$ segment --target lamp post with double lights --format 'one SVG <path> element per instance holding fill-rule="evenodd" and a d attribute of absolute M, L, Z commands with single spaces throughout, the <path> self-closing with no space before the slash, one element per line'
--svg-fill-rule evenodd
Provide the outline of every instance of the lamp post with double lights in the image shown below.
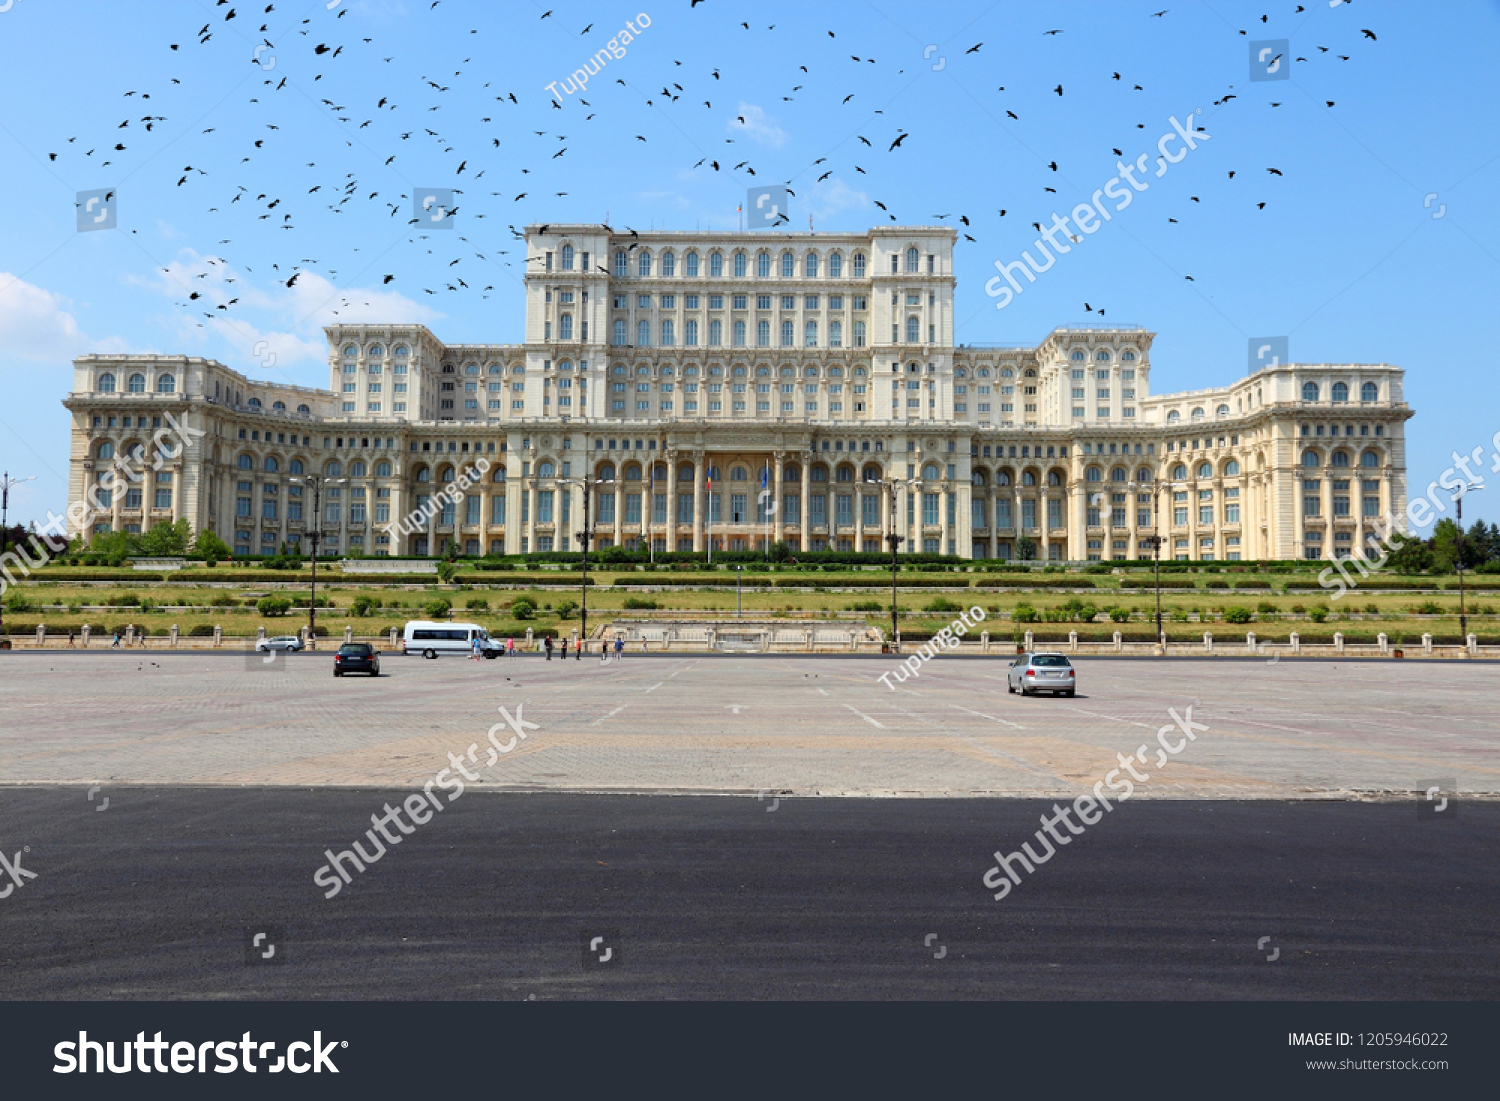
<path fill-rule="evenodd" d="M 321 511 L 321 491 L 324 486 L 343 485 L 347 480 L 343 478 L 330 478 L 317 475 L 304 475 L 289 479 L 292 483 L 300 485 L 310 485 L 314 490 L 314 503 L 312 524 L 307 534 L 312 547 L 311 560 L 311 592 L 309 604 L 309 650 L 316 650 L 316 572 L 319 541 L 321 537 L 322 516 Z"/>
<path fill-rule="evenodd" d="M 1467 651 L 1468 641 L 1464 573 L 1462 511 L 1462 501 L 1469 491 L 1487 488 L 1481 480 L 1462 483 L 1462 491 L 1454 497 L 1457 513 L 1457 530 L 1455 544 L 1455 563 L 1459 578 L 1460 598 L 1460 643 Z"/>
<path fill-rule="evenodd" d="M 7 552 L 8 530 L 8 498 L 11 488 L 28 481 L 35 480 L 35 476 L 19 477 L 13 478 L 7 472 L 0 475 L 0 558 Z M 0 603 L 0 637 L 4 637 L 3 622 L 3 603 Z"/>
<path fill-rule="evenodd" d="M 898 570 L 898 551 L 905 538 L 897 532 L 897 504 L 896 491 L 899 486 L 915 487 L 921 484 L 919 479 L 880 479 L 867 477 L 864 484 L 884 486 L 889 492 L 889 503 L 890 529 L 885 536 L 891 552 L 892 584 L 892 595 L 891 612 L 892 630 L 890 642 L 893 652 L 898 652 Z"/>
<path fill-rule="evenodd" d="M 1185 483 L 1171 482 L 1155 482 L 1152 493 L 1153 503 L 1153 533 L 1141 541 L 1152 548 L 1155 596 L 1155 617 L 1157 646 L 1165 648 L 1165 641 L 1162 624 L 1160 576 L 1160 550 L 1165 538 L 1159 534 L 1160 518 L 1160 495 L 1164 490 L 1184 487 Z M 1140 487 L 1134 482 L 1127 484 L 1133 498 Z"/>
<path fill-rule="evenodd" d="M 580 639 L 586 647 L 587 633 L 587 581 L 588 553 L 595 533 L 590 524 L 590 504 L 593 486 L 614 485 L 613 479 L 599 479 L 593 480 L 586 478 L 575 478 L 559 479 L 557 484 L 561 486 L 578 486 L 582 488 L 583 504 L 583 527 L 574 536 L 580 544 L 582 553 L 581 616 Z"/>

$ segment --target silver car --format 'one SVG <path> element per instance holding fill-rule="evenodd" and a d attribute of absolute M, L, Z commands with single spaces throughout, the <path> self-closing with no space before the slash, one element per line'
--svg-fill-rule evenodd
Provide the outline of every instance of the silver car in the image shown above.
<path fill-rule="evenodd" d="M 256 652 L 285 651 L 301 651 L 304 647 L 302 640 L 296 636 L 278 636 L 258 640 L 255 646 Z"/>
<path fill-rule="evenodd" d="M 1009 668 L 1007 675 L 1008 692 L 1029 695 L 1040 692 L 1049 692 L 1073 697 L 1076 692 L 1076 671 L 1065 654 L 1043 652 L 1019 655 Z"/>

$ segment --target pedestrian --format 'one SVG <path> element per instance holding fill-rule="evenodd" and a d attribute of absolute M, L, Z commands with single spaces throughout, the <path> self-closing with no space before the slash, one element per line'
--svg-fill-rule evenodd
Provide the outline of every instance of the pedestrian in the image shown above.
<path fill-rule="evenodd" d="M 114 634 L 111 648 L 121 648 L 121 638 L 120 634 L 117 630 Z"/>
<path fill-rule="evenodd" d="M 581 658 L 583 650 L 583 641 L 581 635 L 576 641 L 575 660 L 581 661 Z"/>
<path fill-rule="evenodd" d="M 74 648 L 74 632 L 70 628 L 68 636 L 68 644 L 69 648 Z"/>
<path fill-rule="evenodd" d="M 624 640 L 623 635 L 617 635 L 614 641 L 614 652 L 617 660 L 622 657 L 624 648 Z"/>
<path fill-rule="evenodd" d="M 514 637 L 507 637 L 505 653 L 507 657 L 514 657 Z"/>
<path fill-rule="evenodd" d="M 481 660 L 482 648 L 482 642 L 477 634 L 472 641 L 472 647 L 471 645 L 472 655 L 471 660 L 477 661 Z"/>
<path fill-rule="evenodd" d="M 552 660 L 553 650 L 553 641 L 550 635 L 544 636 L 544 647 L 547 661 Z"/>

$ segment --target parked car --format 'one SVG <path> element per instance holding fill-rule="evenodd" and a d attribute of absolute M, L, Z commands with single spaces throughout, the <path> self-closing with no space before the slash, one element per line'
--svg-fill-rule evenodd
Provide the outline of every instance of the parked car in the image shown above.
<path fill-rule="evenodd" d="M 476 624 L 459 622 L 409 621 L 404 628 L 403 654 L 419 653 L 425 658 L 434 659 L 441 654 L 471 655 L 474 640 L 479 638 L 482 652 L 488 660 L 497 657 L 504 653 L 504 645 L 491 639 L 486 629 Z"/>
<path fill-rule="evenodd" d="M 281 651 L 288 651 L 295 652 L 304 650 L 304 644 L 298 636 L 278 636 L 257 640 L 255 647 L 256 652 Z"/>
<path fill-rule="evenodd" d="M 370 643 L 343 643 L 335 655 L 334 676 L 339 677 L 348 672 L 365 672 L 372 676 L 379 676 L 379 655 Z"/>
<path fill-rule="evenodd" d="M 1008 692 L 1029 695 L 1040 692 L 1049 692 L 1073 697 L 1076 692 L 1076 671 L 1065 654 L 1042 652 L 1021 655 L 1015 658 L 1008 671 L 1007 678 Z"/>

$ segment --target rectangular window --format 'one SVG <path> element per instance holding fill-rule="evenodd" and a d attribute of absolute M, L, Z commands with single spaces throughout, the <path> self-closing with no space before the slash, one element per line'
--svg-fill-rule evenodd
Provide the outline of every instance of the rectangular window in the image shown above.
<path fill-rule="evenodd" d="M 879 497 L 866 494 L 861 497 L 861 506 L 862 512 L 861 523 L 866 526 L 875 526 L 879 524 Z"/>
<path fill-rule="evenodd" d="M 542 490 L 538 492 L 537 509 L 537 522 L 542 523 L 553 523 L 554 509 L 554 490 Z"/>
<path fill-rule="evenodd" d="M 922 525 L 937 525 L 939 521 L 939 493 L 923 493 L 922 498 Z"/>
<path fill-rule="evenodd" d="M 853 495 L 840 494 L 835 497 L 835 523 L 839 526 L 851 526 L 853 522 Z"/>
<path fill-rule="evenodd" d="M 800 495 L 794 493 L 784 495 L 782 502 L 782 511 L 783 519 L 786 523 L 793 524 L 800 523 Z"/>
<path fill-rule="evenodd" d="M 639 524 L 641 520 L 641 496 L 639 492 L 625 493 L 625 523 L 630 524 Z"/>
<path fill-rule="evenodd" d="M 818 526 L 826 524 L 826 495 L 814 495 L 809 498 L 809 520 L 812 525 Z"/>
<path fill-rule="evenodd" d="M 1013 503 L 1008 499 L 1000 499 L 995 502 L 996 528 L 1008 529 L 1013 526 L 1011 508 Z"/>
<path fill-rule="evenodd" d="M 1036 526 L 1036 503 L 1035 499 L 1027 498 L 1022 500 L 1022 527 L 1025 529 L 1034 529 Z"/>
<path fill-rule="evenodd" d="M 615 497 L 614 492 L 601 492 L 597 498 L 598 512 L 598 519 L 601 524 L 614 524 L 616 516 Z"/>

